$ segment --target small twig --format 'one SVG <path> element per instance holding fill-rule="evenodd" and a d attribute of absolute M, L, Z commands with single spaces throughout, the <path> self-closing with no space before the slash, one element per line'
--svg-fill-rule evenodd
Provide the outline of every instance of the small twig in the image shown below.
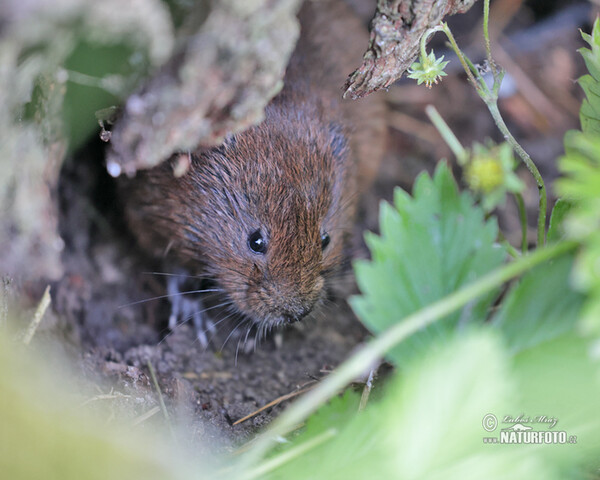
<path fill-rule="evenodd" d="M 315 384 L 300 390 L 286 394 L 275 399 L 251 413 L 242 418 L 236 421 L 231 425 L 235 426 L 242 423 L 247 420 L 257 415 L 263 411 L 267 409 L 277 405 L 282 402 L 288 400 L 304 393 L 313 389 L 317 385 Z"/>
<path fill-rule="evenodd" d="M 358 411 L 363 411 L 366 406 L 372 389 L 375 372 L 375 369 L 371 369 L 369 373 L 368 377 L 363 389 L 359 406 Z"/>
<path fill-rule="evenodd" d="M 47 309 L 51 302 L 50 290 L 50 286 L 48 285 L 45 290 L 43 295 L 39 303 L 33 318 L 28 327 L 23 339 L 23 343 L 26 345 L 29 345 Z"/>
<path fill-rule="evenodd" d="M 167 409 L 164 400 L 155 372 L 150 360 L 148 360 L 147 364 L 153 383 L 158 395 L 159 402 L 160 408 L 162 412 L 167 424 L 173 438 L 175 439 L 175 434 L 172 427 Z"/>

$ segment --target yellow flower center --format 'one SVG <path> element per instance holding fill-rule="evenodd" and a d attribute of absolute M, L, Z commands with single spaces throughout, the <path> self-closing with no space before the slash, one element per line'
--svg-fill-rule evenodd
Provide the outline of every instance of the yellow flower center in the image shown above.
<path fill-rule="evenodd" d="M 479 191 L 485 194 L 490 193 L 503 184 L 504 180 L 504 173 L 501 163 L 497 159 L 489 157 L 480 157 L 474 159 L 468 166 L 465 172 L 466 181 L 471 189 L 475 191 Z"/>

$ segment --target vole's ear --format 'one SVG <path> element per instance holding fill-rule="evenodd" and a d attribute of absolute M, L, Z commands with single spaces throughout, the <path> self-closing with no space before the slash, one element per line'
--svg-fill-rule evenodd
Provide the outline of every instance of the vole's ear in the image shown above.
<path fill-rule="evenodd" d="M 336 123 L 329 123 L 329 131 L 330 145 L 331 151 L 334 157 L 338 162 L 346 158 L 349 154 L 349 148 L 346 129 L 340 124 Z"/>

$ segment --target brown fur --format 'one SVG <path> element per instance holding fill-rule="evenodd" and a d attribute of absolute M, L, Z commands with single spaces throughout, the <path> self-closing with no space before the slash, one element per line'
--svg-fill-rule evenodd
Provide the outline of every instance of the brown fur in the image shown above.
<path fill-rule="evenodd" d="M 385 128 L 381 104 L 377 101 L 364 101 L 359 105 L 342 102 L 340 89 L 346 75 L 360 59 L 360 49 L 366 45 L 365 35 L 357 34 L 361 41 L 353 38 L 362 26 L 338 0 L 306 3 L 300 14 L 302 35 L 287 71 L 284 90 L 268 105 L 263 123 L 242 133 L 230 136 L 221 147 L 192 153 L 190 169 L 182 178 L 175 178 L 170 163 L 141 173 L 123 188 L 128 221 L 142 248 L 156 257 L 168 255 L 194 272 L 212 277 L 232 300 L 237 310 L 257 323 L 277 324 L 302 318 L 323 298 L 326 279 L 344 259 L 344 244 L 355 213 L 357 171 L 364 180 L 374 168 L 364 167 L 367 162 L 376 162 L 382 153 Z M 267 252 L 263 255 L 252 252 L 248 246 L 248 235 L 259 229 L 268 241 Z M 332 241 L 324 251 L 321 247 L 321 235 L 327 231 Z"/>

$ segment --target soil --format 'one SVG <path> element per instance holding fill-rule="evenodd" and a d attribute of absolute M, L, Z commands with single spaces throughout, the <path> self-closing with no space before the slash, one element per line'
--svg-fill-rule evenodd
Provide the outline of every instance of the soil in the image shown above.
<path fill-rule="evenodd" d="M 367 335 L 344 300 L 352 289 L 351 282 L 332 298 L 333 307 L 280 333 L 248 352 L 241 346 L 244 338 L 232 332 L 236 325 L 225 325 L 212 337 L 208 347 L 201 346 L 190 324 L 168 331 L 169 303 L 165 296 L 165 277 L 155 273 L 161 268 L 139 253 L 121 217 L 115 181 L 106 174 L 103 164 L 104 146 L 95 138 L 64 164 L 58 195 L 61 211 L 60 232 L 65 244 L 63 257 L 67 274 L 52 287 L 54 309 L 60 321 L 52 326 L 60 341 L 68 345 L 72 361 L 87 380 L 104 392 L 118 392 L 132 418 L 149 411 L 160 403 L 147 365 L 152 364 L 168 410 L 180 413 L 194 438 L 202 438 L 214 447 L 229 449 L 243 442 L 286 407 L 285 401 L 236 426 L 232 423 L 276 399 L 313 383 L 342 362 Z M 391 141 L 378 182 L 363 200 L 361 219 L 356 227 L 358 245 L 364 229 L 376 230 L 378 201 L 390 198 L 396 184 L 408 189 L 421 170 L 432 170 L 438 158 L 451 155 L 422 113 L 424 105 L 433 102 L 465 146 L 489 136 L 500 140 L 485 107 L 457 70 L 431 91 L 410 82 L 401 82 L 389 91 Z M 538 104 L 528 101 L 527 92 L 519 91 L 503 98 L 501 106 L 509 127 L 528 150 L 549 181 L 557 174 L 554 159 L 561 155 L 563 132 L 578 125 L 576 104 L 582 96 L 573 80 L 583 73 L 583 65 L 575 50 L 582 46 L 577 29 L 590 19 L 590 6 L 575 20 L 563 21 L 566 33 L 548 39 L 531 27 L 536 17 L 541 21 L 583 4 L 576 2 L 554 2 L 552 12 L 532 13 L 529 24 L 516 23 L 514 33 L 528 33 L 532 40 L 545 38 L 529 51 L 507 40 L 503 44 L 520 71 L 533 81 L 537 93 L 547 100 L 554 117 L 545 117 Z M 509 239 L 518 245 L 519 227 L 515 207 L 509 203 L 500 213 L 501 224 Z M 546 74 L 538 68 L 540 51 L 557 63 L 559 69 Z M 536 189 L 526 198 L 531 224 L 535 225 Z M 457 38 L 469 46 L 467 30 Z M 522 178 L 531 186 L 527 171 L 522 171 Z M 473 25 L 467 18 L 456 21 Z M 359 256 L 367 256 L 362 246 Z M 471 43 L 481 44 L 475 37 Z"/>

